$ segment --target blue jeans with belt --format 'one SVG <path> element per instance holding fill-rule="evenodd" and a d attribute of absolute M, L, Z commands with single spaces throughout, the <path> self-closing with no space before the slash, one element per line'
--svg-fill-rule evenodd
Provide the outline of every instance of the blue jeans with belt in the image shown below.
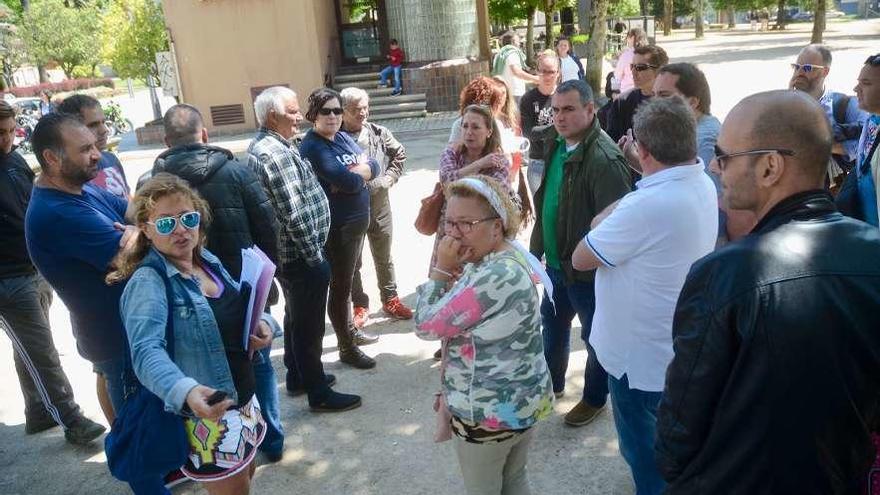
<path fill-rule="evenodd" d="M 554 286 L 553 305 L 545 291 L 542 299 L 541 310 L 545 358 L 550 372 L 554 392 L 560 392 L 564 390 L 570 350 L 570 335 L 572 319 L 577 315 L 582 325 L 581 336 L 585 343 L 589 354 L 585 369 L 582 400 L 592 407 L 601 407 L 607 402 L 608 388 L 608 375 L 599 363 L 594 350 L 589 342 L 592 321 L 595 308 L 595 291 L 593 282 L 576 282 L 566 286 L 564 271 L 547 266 L 547 272 Z"/>

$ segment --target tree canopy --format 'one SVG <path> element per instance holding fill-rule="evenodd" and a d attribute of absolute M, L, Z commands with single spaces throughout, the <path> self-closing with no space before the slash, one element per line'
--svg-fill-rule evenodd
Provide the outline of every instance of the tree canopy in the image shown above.
<path fill-rule="evenodd" d="M 140 79 L 146 81 L 151 77 L 158 78 L 158 73 L 155 61 L 155 53 L 170 49 L 161 5 L 151 0 L 114 0 L 103 18 L 104 56 L 120 77 Z"/>
<path fill-rule="evenodd" d="M 62 1 L 55 0 L 31 0 L 29 9 L 21 15 L 20 36 L 33 62 L 41 66 L 54 61 L 63 69 L 66 74 L 70 75 L 76 67 L 86 67 L 92 70 L 100 63 L 101 35 L 98 27 L 101 14 L 95 5 L 84 5 L 79 8 L 67 8 Z"/>

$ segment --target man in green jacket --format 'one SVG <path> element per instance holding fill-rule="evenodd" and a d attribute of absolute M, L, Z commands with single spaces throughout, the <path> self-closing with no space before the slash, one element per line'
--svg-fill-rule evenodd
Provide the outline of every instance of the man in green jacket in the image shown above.
<path fill-rule="evenodd" d="M 545 291 L 541 308 L 545 357 L 551 374 L 554 392 L 558 398 L 563 395 L 570 348 L 571 323 L 576 313 L 582 324 L 581 336 L 589 352 L 585 373 L 582 399 L 565 417 L 565 423 L 574 426 L 582 426 L 592 422 L 604 408 L 608 393 L 608 377 L 588 343 L 595 304 L 594 271 L 580 272 L 572 268 L 571 256 L 578 243 L 589 231 L 593 217 L 631 191 L 632 179 L 624 158 L 618 147 L 598 125 L 591 87 L 581 80 L 571 80 L 560 84 L 552 98 L 555 125 L 544 132 L 545 168 L 541 184 L 535 194 L 536 223 L 532 232 L 530 251 L 538 257 L 544 254 L 547 271 L 554 285 L 552 302 Z"/>

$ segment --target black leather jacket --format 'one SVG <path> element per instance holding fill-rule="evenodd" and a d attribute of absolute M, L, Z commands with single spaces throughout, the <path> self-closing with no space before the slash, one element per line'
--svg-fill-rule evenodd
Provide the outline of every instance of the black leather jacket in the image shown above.
<path fill-rule="evenodd" d="M 658 413 L 656 458 L 670 494 L 859 494 L 874 456 L 869 434 L 880 426 L 880 230 L 837 213 L 829 195 L 822 191 L 809 191 L 791 196 L 774 207 L 747 237 L 695 262 L 680 294 L 673 325 L 675 356 L 667 371 L 666 386 Z"/>
<path fill-rule="evenodd" d="M 255 244 L 277 263 L 278 230 L 277 219 L 271 204 L 257 176 L 248 168 L 237 160 L 231 152 L 222 148 L 200 144 L 193 144 L 172 148 L 164 152 L 156 159 L 152 173 L 168 172 L 187 180 L 210 205 L 213 219 L 208 231 L 207 248 L 218 257 L 235 280 L 239 279 L 241 268 L 241 249 Z"/>

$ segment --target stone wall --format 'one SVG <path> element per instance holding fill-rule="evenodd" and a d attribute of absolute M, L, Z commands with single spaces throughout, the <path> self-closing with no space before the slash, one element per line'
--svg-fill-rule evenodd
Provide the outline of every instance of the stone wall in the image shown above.
<path fill-rule="evenodd" d="M 405 67 L 402 72 L 403 86 L 408 93 L 426 93 L 426 109 L 431 112 L 457 110 L 459 109 L 459 94 L 466 84 L 474 78 L 481 75 L 489 75 L 489 62 L 472 59 L 454 59 L 440 61 L 422 65 Z"/>
<path fill-rule="evenodd" d="M 477 4 L 476 0 L 385 0 L 389 38 L 396 38 L 405 52 L 407 62 L 425 62 L 479 56 Z"/>

